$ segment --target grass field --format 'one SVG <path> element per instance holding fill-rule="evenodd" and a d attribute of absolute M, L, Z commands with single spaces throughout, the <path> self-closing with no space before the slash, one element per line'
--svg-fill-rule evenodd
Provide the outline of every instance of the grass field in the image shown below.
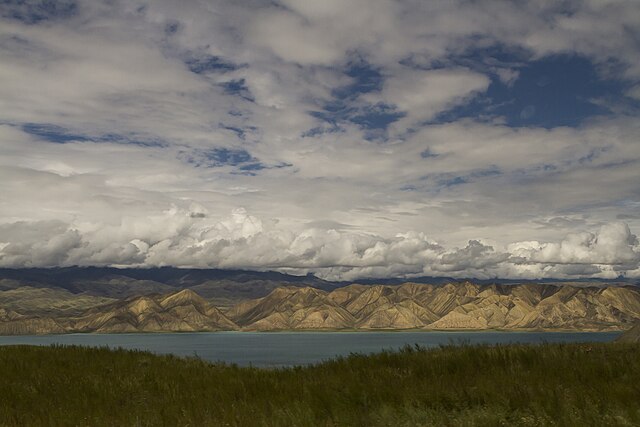
<path fill-rule="evenodd" d="M 140 352 L 72 347 L 0 347 L 0 425 L 49 426 L 65 425 L 110 426 L 122 425 L 213 426 L 445 426 L 546 425 L 579 426 L 640 426 L 640 344 L 585 344 L 485 346 L 452 346 L 431 350 L 408 348 L 396 353 L 387 352 L 370 356 L 355 355 L 309 367 L 269 370 L 211 364 L 197 359 L 183 359 Z"/>

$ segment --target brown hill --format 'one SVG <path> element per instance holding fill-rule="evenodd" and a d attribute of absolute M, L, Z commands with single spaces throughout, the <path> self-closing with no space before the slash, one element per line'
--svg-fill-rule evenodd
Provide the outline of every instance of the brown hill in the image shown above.
<path fill-rule="evenodd" d="M 247 330 L 320 329 L 559 329 L 582 330 L 620 330 L 640 318 L 640 291 L 634 287 L 583 287 L 540 285 L 481 285 L 465 282 L 458 284 L 449 283 L 443 286 L 409 283 L 398 286 L 375 286 L 351 285 L 328 292 L 312 288 L 283 287 L 260 299 L 246 301 L 231 308 L 225 315 Z"/>
<path fill-rule="evenodd" d="M 245 329 L 254 330 L 263 330 L 312 329 L 338 329 L 355 326 L 355 318 L 346 310 L 328 297 L 328 292 L 309 287 L 302 288 L 292 287 L 281 287 L 276 289 L 266 297 L 238 304 L 225 314 L 233 319 L 236 323 L 246 325 Z"/>
<path fill-rule="evenodd" d="M 33 315 L 25 315 L 11 311 L 0 309 L 0 335 L 60 333 L 71 332 L 97 332 L 110 333 L 133 332 L 171 332 L 233 330 L 237 328 L 236 324 L 216 308 L 190 290 L 183 290 L 173 294 L 133 297 L 92 308 L 77 316 L 46 317 Z"/>
<path fill-rule="evenodd" d="M 215 307 L 211 306 L 208 302 L 192 291 L 188 290 L 183 290 L 173 294 L 156 296 L 146 296 L 131 298 L 111 304 L 95 308 L 70 322 L 72 330 L 86 332 L 127 332 L 192 331 L 237 330 L 237 326 Z"/>
<path fill-rule="evenodd" d="M 0 309 L 0 334 L 24 334 L 78 332 L 132 332 L 246 330 L 337 330 L 352 329 L 375 330 L 410 329 L 437 330 L 463 329 L 584 330 L 623 330 L 640 320 L 640 289 L 636 287 L 597 287 L 545 285 L 481 285 L 465 282 L 440 285 L 408 283 L 401 285 L 352 285 L 329 291 L 308 287 L 289 286 L 277 288 L 265 297 L 244 301 L 223 312 L 191 290 L 184 290 L 170 294 L 129 297 L 76 313 L 82 305 L 92 302 L 74 298 L 65 300 L 65 309 L 73 302 L 73 310 L 37 312 L 36 307 L 55 293 L 24 289 L 20 295 L 41 296 L 39 304 L 10 300 L 11 304 Z M 20 311 L 21 307 L 29 307 L 30 311 Z"/>
<path fill-rule="evenodd" d="M 51 318 L 47 317 L 41 317 L 37 318 L 25 316 L 13 311 L 4 309 L 0 309 L 0 335 L 30 335 L 37 334 L 62 333 L 66 331 L 58 322 Z"/>

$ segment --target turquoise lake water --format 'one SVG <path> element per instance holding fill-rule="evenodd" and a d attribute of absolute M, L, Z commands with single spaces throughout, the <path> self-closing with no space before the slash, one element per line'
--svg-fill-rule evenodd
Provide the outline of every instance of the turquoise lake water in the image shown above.
<path fill-rule="evenodd" d="M 215 332 L 211 333 L 157 333 L 135 334 L 81 334 L 30 336 L 0 336 L 0 345 L 14 345 L 18 344 L 39 345 L 61 344 L 146 350 L 161 354 L 173 354 L 179 356 L 196 356 L 209 361 L 220 361 L 244 366 L 251 365 L 259 367 L 276 367 L 311 364 L 337 356 L 353 353 L 370 353 L 401 348 L 406 345 L 417 344 L 428 347 L 451 344 L 485 344 L 587 342 L 608 342 L 614 340 L 621 333 L 615 332 L 418 332 L 276 332 L 262 333 L 240 332 Z"/>

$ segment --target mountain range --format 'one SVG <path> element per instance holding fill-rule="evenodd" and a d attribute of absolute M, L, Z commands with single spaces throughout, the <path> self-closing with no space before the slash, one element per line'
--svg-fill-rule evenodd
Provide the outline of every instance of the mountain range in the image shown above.
<path fill-rule="evenodd" d="M 205 269 L 166 267 L 152 268 L 80 267 L 71 267 L 43 268 L 0 268 L 0 308 L 7 308 L 4 304 L 7 299 L 18 300 L 9 294 L 3 299 L 3 292 L 10 291 L 21 292 L 20 288 L 29 288 L 29 292 L 34 293 L 36 289 L 53 290 L 65 295 L 67 300 L 72 300 L 74 295 L 90 298 L 94 297 L 115 300 L 137 296 L 169 293 L 189 288 L 218 307 L 230 307 L 242 301 L 264 297 L 280 286 L 309 287 L 329 291 L 352 284 L 354 282 L 332 282 L 318 278 L 311 274 L 304 276 L 298 276 L 272 271 Z M 474 283 L 480 285 L 505 284 L 509 285 L 524 284 L 541 284 L 562 286 L 591 287 L 622 286 L 640 286 L 638 280 L 620 278 L 613 280 L 583 279 L 573 280 L 542 279 L 534 281 L 503 279 L 469 279 Z M 417 277 L 410 280 L 414 283 L 436 285 L 445 285 L 449 283 L 461 283 L 465 280 L 446 277 Z M 402 285 L 407 279 L 393 278 L 357 280 L 359 284 L 370 285 Z M 86 301 L 85 306 L 95 306 L 98 301 Z M 24 303 L 33 297 L 17 298 Z M 42 301 L 44 293 L 35 299 Z"/>
<path fill-rule="evenodd" d="M 311 288 L 281 287 L 266 297 L 241 303 L 227 311 L 226 315 L 242 328 L 250 330 L 329 329 L 555 329 L 590 330 L 623 329 L 640 317 L 640 290 L 635 287 L 586 287 L 543 285 L 479 285 L 468 282 L 439 285 L 408 283 L 396 286 L 355 284 L 336 289 L 330 292 Z"/>
<path fill-rule="evenodd" d="M 398 285 L 370 285 L 354 284 L 328 290 L 305 286 L 280 286 L 264 297 L 244 300 L 230 307 L 219 307 L 191 289 L 114 299 L 81 310 L 82 305 L 91 303 L 87 295 L 76 295 L 80 302 L 66 295 L 70 308 L 38 314 L 34 310 L 21 312 L 15 309 L 0 308 L 0 334 L 31 334 L 77 332 L 136 332 L 237 330 L 256 331 L 299 330 L 391 330 L 412 329 L 435 330 L 481 330 L 492 329 L 517 330 L 620 330 L 629 328 L 640 319 L 640 289 L 634 286 L 580 286 L 537 284 L 507 285 L 503 284 L 481 285 L 468 282 L 439 285 L 412 283 Z"/>

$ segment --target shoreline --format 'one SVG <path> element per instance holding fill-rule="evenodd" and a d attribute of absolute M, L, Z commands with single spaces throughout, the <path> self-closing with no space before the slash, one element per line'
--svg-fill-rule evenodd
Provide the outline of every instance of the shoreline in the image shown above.
<path fill-rule="evenodd" d="M 484 333 L 547 333 L 551 334 L 558 333 L 624 333 L 627 329 L 586 330 L 564 329 L 346 329 L 328 330 L 307 329 L 303 330 L 268 330 L 264 331 L 250 330 L 228 330 L 206 331 L 141 331 L 119 332 L 79 332 L 31 334 L 0 335 L 0 339 L 4 338 L 25 337 L 47 337 L 70 336 L 106 336 L 129 335 L 166 335 L 173 334 L 177 335 L 218 334 L 263 334 L 267 335 L 274 334 L 346 334 L 360 333 L 364 334 L 373 333 L 387 333 L 391 334 L 402 333 L 423 333 L 436 334 L 459 333 L 481 334 Z"/>

